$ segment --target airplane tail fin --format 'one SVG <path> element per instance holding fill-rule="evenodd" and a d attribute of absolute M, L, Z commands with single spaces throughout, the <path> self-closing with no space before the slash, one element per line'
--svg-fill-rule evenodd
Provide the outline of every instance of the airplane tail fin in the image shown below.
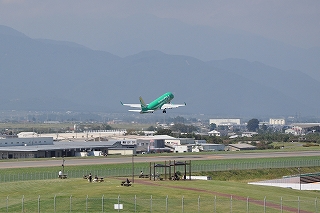
<path fill-rule="evenodd" d="M 147 106 L 141 96 L 139 98 L 141 106 L 141 110 L 143 111 L 148 110 L 147 107 Z"/>

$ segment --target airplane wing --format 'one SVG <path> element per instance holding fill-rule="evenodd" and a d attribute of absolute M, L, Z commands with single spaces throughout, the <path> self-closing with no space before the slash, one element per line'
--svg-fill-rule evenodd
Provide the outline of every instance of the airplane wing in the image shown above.
<path fill-rule="evenodd" d="M 165 104 L 160 108 L 163 109 L 171 109 L 180 107 L 185 106 L 186 106 L 186 103 L 182 104 Z"/>
<path fill-rule="evenodd" d="M 125 104 L 121 102 L 122 105 L 131 107 L 136 108 L 141 108 L 141 104 Z"/>

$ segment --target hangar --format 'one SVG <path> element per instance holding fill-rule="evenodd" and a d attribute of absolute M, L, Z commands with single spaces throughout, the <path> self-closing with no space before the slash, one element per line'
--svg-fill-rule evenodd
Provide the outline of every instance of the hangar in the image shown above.
<path fill-rule="evenodd" d="M 243 143 L 239 143 L 237 144 L 229 144 L 228 147 L 228 151 L 234 151 L 249 150 L 254 150 L 258 149 L 256 147 L 249 144 Z"/>
<path fill-rule="evenodd" d="M 2 137 L 0 140 L 0 159 L 33 158 L 41 158 L 64 157 L 85 156 L 104 156 L 108 154 L 109 150 L 113 150 L 112 153 L 123 154 L 123 153 L 128 154 L 135 154 L 136 145 L 124 145 L 119 141 L 115 140 L 103 141 L 76 141 L 54 142 L 52 137 L 35 137 L 29 138 L 7 137 L 6 138 Z"/>

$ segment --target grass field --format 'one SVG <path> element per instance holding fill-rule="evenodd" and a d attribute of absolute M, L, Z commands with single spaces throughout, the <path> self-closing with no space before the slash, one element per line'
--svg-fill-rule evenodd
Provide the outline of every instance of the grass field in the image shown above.
<path fill-rule="evenodd" d="M 279 204 L 282 198 L 284 208 L 290 207 L 296 210 L 300 204 L 300 209 L 313 212 L 315 208 L 314 204 L 316 196 L 320 196 L 318 192 L 298 191 L 297 190 L 250 185 L 231 181 L 164 181 L 136 180 L 132 187 L 125 187 L 119 185 L 122 179 L 109 178 L 101 183 L 90 183 L 84 179 L 61 179 L 37 181 L 20 182 L 0 184 L 1 192 L 0 201 L 0 212 L 19 212 L 23 209 L 24 212 L 37 212 L 39 208 L 43 212 L 89 212 L 102 212 L 118 212 L 112 208 L 119 202 L 124 205 L 123 212 L 167 212 L 189 212 L 198 212 L 198 208 L 203 212 L 229 212 L 231 208 L 236 212 L 247 212 L 247 204 L 246 199 L 249 198 L 250 212 L 263 212 L 264 208 L 270 209 L 267 212 L 277 212 L 274 208 L 262 206 L 265 198 L 267 203 Z M 262 202 L 258 206 L 253 200 L 259 200 Z M 298 204 L 298 196 L 301 202 Z"/>
<path fill-rule="evenodd" d="M 194 180 L 190 181 L 152 181 L 135 177 L 135 182 L 132 187 L 124 187 L 119 184 L 127 177 L 107 177 L 103 183 L 90 183 L 86 180 L 81 178 L 22 181 L 0 183 L 1 194 L 0 199 L 0 212 L 40 212 L 76 212 L 119 212 L 114 209 L 114 204 L 123 204 L 123 212 L 248 212 L 280 212 L 282 207 L 282 212 L 298 212 L 298 209 L 310 212 L 320 211 L 317 204 L 318 191 L 302 191 L 290 189 L 262 186 L 248 185 L 247 182 L 296 174 L 297 168 L 280 169 L 237 170 L 218 172 L 206 172 L 201 174 L 213 176 L 213 180 L 209 181 Z M 194 164 L 223 163 L 243 163 L 255 161 L 286 161 L 303 159 L 297 156 L 292 158 L 272 158 L 250 159 L 231 159 L 207 161 L 194 161 Z M 115 165 L 98 165 L 68 166 L 68 170 L 77 170 L 98 169 L 102 167 L 117 168 L 131 168 L 131 164 L 119 164 Z M 42 168 L 1 169 L 0 173 L 16 173 L 50 171 L 58 171 L 59 167 Z M 320 171 L 320 167 L 306 167 L 301 169 L 303 173 Z M 147 166 L 147 163 L 138 163 L 134 166 Z M 305 157 L 304 158 L 315 159 L 318 157 Z"/>

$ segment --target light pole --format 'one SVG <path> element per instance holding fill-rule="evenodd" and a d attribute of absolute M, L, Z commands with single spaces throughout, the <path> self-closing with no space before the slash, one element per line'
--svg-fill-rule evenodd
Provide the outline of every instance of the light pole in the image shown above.
<path fill-rule="evenodd" d="M 300 167 L 298 167 L 299 173 L 299 190 L 301 190 L 301 174 Z"/>
<path fill-rule="evenodd" d="M 136 155 L 132 154 L 132 183 L 134 183 L 134 156 Z"/>
<path fill-rule="evenodd" d="M 64 166 L 65 160 L 63 156 L 62 169 L 62 173 L 64 176 Z"/>

